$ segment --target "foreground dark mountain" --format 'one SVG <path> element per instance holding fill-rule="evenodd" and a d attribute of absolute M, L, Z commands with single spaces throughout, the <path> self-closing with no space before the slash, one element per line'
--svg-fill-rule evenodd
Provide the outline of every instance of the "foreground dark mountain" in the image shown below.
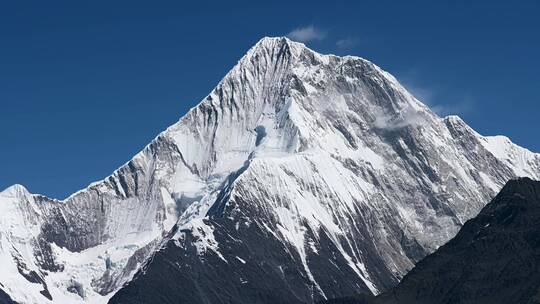
<path fill-rule="evenodd" d="M 465 224 L 456 237 L 417 264 L 396 288 L 374 299 L 344 299 L 329 301 L 328 304 L 362 303 L 369 304 L 505 304 L 525 304 L 540 303 L 540 182 L 525 178 L 508 182 L 498 195 L 482 210 L 478 216 Z"/>

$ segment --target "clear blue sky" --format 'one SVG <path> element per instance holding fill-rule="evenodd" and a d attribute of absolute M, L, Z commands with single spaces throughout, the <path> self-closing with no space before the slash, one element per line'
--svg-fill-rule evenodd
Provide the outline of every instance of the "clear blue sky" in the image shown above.
<path fill-rule="evenodd" d="M 24 184 L 32 192 L 62 198 L 96 180 L 102 179 L 140 150 L 161 131 L 176 121 L 191 107 L 199 102 L 250 47 L 263 36 L 283 36 L 295 30 L 298 38 L 308 40 L 307 45 L 320 52 L 357 55 L 371 60 L 392 73 L 422 99 L 444 114 L 457 113 L 479 132 L 486 135 L 501 134 L 534 151 L 540 151 L 540 97 L 540 5 L 538 1 L 360 1 L 319 3 L 315 1 L 269 1 L 265 4 L 259 1 L 184 1 L 124 1 L 3 1 L 0 7 L 0 189 L 15 183 Z"/>

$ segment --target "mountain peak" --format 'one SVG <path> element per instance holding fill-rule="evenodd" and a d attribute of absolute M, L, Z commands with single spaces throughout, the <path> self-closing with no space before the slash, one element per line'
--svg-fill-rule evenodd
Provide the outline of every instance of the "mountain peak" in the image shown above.
<path fill-rule="evenodd" d="M 303 47 L 308 48 L 302 43 L 293 41 L 288 38 L 283 36 L 273 37 L 266 36 L 262 38 L 253 46 L 256 47 L 263 47 L 267 48 L 270 47 L 280 47 L 285 45 L 297 47 Z"/>
<path fill-rule="evenodd" d="M 11 186 L 0 192 L 0 196 L 9 197 L 22 197 L 30 194 L 26 188 L 23 185 L 19 184 L 15 184 Z"/>
<path fill-rule="evenodd" d="M 464 143 L 476 143 L 483 139 L 473 132 L 454 132 L 414 97 L 391 75 L 367 60 L 351 56 L 323 55 L 285 37 L 265 37 L 251 48 L 208 95 L 175 124 L 162 133 L 131 160 L 103 180 L 59 202 L 39 195 L 16 199 L 28 192 L 18 184 L 1 193 L 9 204 L 1 204 L 0 232 L 18 234 L 11 246 L 20 252 L 34 252 L 33 256 L 24 256 L 24 262 L 37 274 L 63 266 L 62 274 L 44 277 L 54 301 L 73 303 L 101 303 L 128 282 L 156 290 L 196 290 L 195 294 L 169 294 L 171 302 L 204 303 L 221 301 L 212 290 L 229 290 L 238 296 L 229 300 L 236 303 L 254 303 L 252 289 L 271 302 L 310 303 L 330 296 L 362 290 L 368 293 L 377 293 L 393 285 L 418 260 L 457 232 L 458 225 L 477 212 L 500 185 L 513 176 L 510 162 L 501 162 Z M 12 264 L 12 272 L 17 281 L 0 273 L 0 279 L 17 302 L 41 303 L 43 296 Z M 532 158 L 521 167 L 535 177 L 540 159 Z M 178 262 L 176 269 L 159 267 L 160 260 Z M 189 273 L 198 273 L 209 279 L 201 286 Z M 0 249 L 0 258 L 11 261 L 11 251 Z M 151 263 L 141 275 L 134 276 L 147 261 Z M 156 299 L 153 292 L 144 294 L 150 304 Z M 508 158 L 505 149 L 494 155 Z M 263 267 L 253 262 L 270 259 Z M 163 277 L 163 268 L 173 273 Z M 270 274 L 260 281 L 260 272 Z"/>
<path fill-rule="evenodd" d="M 314 51 L 308 49 L 304 44 L 292 41 L 288 38 L 284 37 L 263 37 L 249 49 L 245 56 L 240 60 L 241 62 L 245 60 L 250 60 L 255 57 L 265 57 L 269 55 L 273 59 L 279 58 L 285 55 L 288 57 L 292 55 L 297 55 L 303 52 L 301 50 L 308 50 L 314 53 Z"/>
<path fill-rule="evenodd" d="M 277 43 L 296 43 L 298 42 L 294 42 L 288 38 L 284 36 L 266 36 L 262 38 L 254 45 L 265 45 Z"/>

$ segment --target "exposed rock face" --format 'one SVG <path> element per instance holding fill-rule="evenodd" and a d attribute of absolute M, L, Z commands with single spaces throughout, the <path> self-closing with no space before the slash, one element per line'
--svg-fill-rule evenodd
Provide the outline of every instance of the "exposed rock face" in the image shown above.
<path fill-rule="evenodd" d="M 397 287 L 375 298 L 338 299 L 326 303 L 331 304 L 409 304 L 441 304 L 445 303 L 466 304 L 504 304 L 508 303 L 525 304 L 540 303 L 540 182 L 525 178 L 508 182 L 498 195 L 473 219 L 467 222 L 459 232 L 457 236 L 421 261 L 408 273 Z"/>
<path fill-rule="evenodd" d="M 5 304 L 16 304 L 11 298 L 8 294 L 6 294 L 1 288 L 0 290 L 0 303 Z"/>
<path fill-rule="evenodd" d="M 322 55 L 284 38 L 264 38 L 252 48 L 205 99 L 178 122 L 162 133 L 132 160 L 105 179 L 61 201 L 30 194 L 20 187 L 7 189 L 0 196 L 1 262 L 11 269 L 8 275 L 0 277 L 6 292 L 21 303 L 41 303 L 46 300 L 40 292 L 47 289 L 54 301 L 105 303 L 124 283 L 131 282 L 111 300 L 116 303 L 151 303 L 159 299 L 164 303 L 281 303 L 310 302 L 364 291 L 375 294 L 392 287 L 419 260 L 455 235 L 464 222 L 478 213 L 508 179 L 518 176 L 540 177 L 540 156 L 513 144 L 504 137 L 482 137 L 457 117 L 440 118 L 406 91 L 393 77 L 370 62 L 357 57 Z M 44 282 L 39 286 L 20 275 L 14 260 L 18 251 L 28 271 L 34 271 Z"/>

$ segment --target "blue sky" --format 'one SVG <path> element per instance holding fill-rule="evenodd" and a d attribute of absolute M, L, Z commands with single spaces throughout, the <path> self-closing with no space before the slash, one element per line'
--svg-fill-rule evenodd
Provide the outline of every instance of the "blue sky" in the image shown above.
<path fill-rule="evenodd" d="M 488 135 L 505 134 L 517 143 L 534 151 L 540 151 L 539 121 L 540 103 L 538 92 L 540 81 L 540 4 L 530 1 L 453 1 L 270 1 L 266 3 L 255 1 L 199 1 L 189 4 L 178 1 L 3 1 L 0 7 L 0 189 L 15 183 L 24 184 L 32 192 L 62 198 L 96 180 L 102 179 L 128 160 L 160 132 L 178 119 L 205 96 L 248 49 L 262 37 L 290 35 L 323 53 L 352 54 L 371 60 L 393 74 L 421 99 L 443 114 L 458 114 L 480 133 Z"/>

